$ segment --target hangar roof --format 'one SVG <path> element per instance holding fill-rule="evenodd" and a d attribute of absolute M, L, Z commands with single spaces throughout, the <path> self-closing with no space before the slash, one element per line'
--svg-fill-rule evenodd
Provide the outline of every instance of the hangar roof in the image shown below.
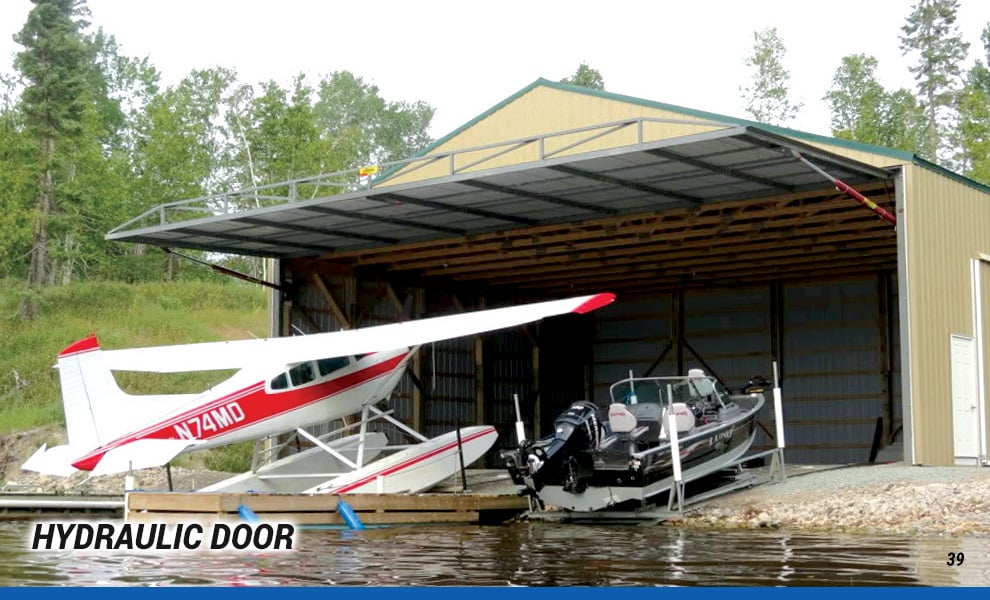
<path fill-rule="evenodd" d="M 111 231 L 108 239 L 228 253 L 282 258 L 352 256 L 368 251 L 441 240 L 467 243 L 481 235 L 610 219 L 616 235 L 629 234 L 617 226 L 629 215 L 661 215 L 673 209 L 685 215 L 711 211 L 723 203 L 803 194 L 831 189 L 830 183 L 794 157 L 795 150 L 841 181 L 861 186 L 889 180 L 890 173 L 754 127 L 730 125 L 711 132 L 562 157 L 544 156 L 541 160 L 483 170 L 483 158 L 469 172 L 450 172 L 447 176 L 389 186 L 389 175 L 451 158 L 446 155 L 429 155 L 406 160 L 366 187 L 354 188 L 363 179 L 355 172 L 323 176 L 163 205 Z M 498 155 L 503 147 L 545 143 L 547 135 L 525 140 L 513 140 L 489 149 L 489 156 Z M 854 216 L 871 218 L 870 212 L 849 199 L 846 204 L 860 210 Z M 637 127 L 642 119 L 634 119 L 612 127 Z M 340 193 L 325 195 L 330 186 L 346 188 Z M 320 196 L 302 200 L 303 194 Z"/>

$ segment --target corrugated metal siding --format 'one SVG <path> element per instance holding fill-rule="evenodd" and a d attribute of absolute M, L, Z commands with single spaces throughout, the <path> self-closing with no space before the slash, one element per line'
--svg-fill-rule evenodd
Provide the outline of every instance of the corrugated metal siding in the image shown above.
<path fill-rule="evenodd" d="M 425 403 L 425 414 L 422 433 L 428 437 L 433 437 L 453 430 L 456 424 L 465 425 L 475 423 L 475 390 L 474 343 L 472 338 L 462 338 L 430 344 L 421 348 L 423 359 L 422 373 L 428 399 Z"/>
<path fill-rule="evenodd" d="M 984 430 L 986 448 L 990 452 L 990 257 L 986 260 L 980 262 L 981 296 L 982 340 L 983 360 L 982 364 L 984 377 L 982 382 L 984 393 L 984 415 L 985 419 Z"/>
<path fill-rule="evenodd" d="M 788 461 L 799 463 L 865 462 L 869 457 L 877 422 L 888 399 L 887 366 L 883 346 L 886 329 L 881 326 L 878 277 L 888 277 L 884 274 L 839 280 L 784 284 L 781 313 L 782 375 Z M 683 370 L 705 366 L 691 353 L 692 348 L 731 389 L 743 386 L 754 374 L 772 378 L 771 286 L 686 291 L 684 295 L 684 331 Z M 670 294 L 649 298 L 624 298 L 597 313 L 593 369 L 595 400 L 600 404 L 607 402 L 607 391 L 612 382 L 627 376 L 630 368 L 639 376 L 651 366 L 670 341 L 674 306 Z M 657 376 L 677 373 L 676 349 L 671 349 L 653 372 Z M 773 441 L 761 429 L 754 447 L 770 447 Z M 771 410 L 760 417 L 766 428 L 773 431 Z M 900 410 L 894 407 L 895 420 L 899 420 Z"/>
<path fill-rule="evenodd" d="M 772 382 L 772 361 L 770 339 L 770 289 L 767 285 L 749 288 L 694 290 L 685 293 L 685 340 L 709 366 L 725 385 L 734 390 L 743 386 L 755 375 L 760 375 Z M 771 441 L 762 429 L 758 429 L 753 450 L 771 448 Z M 706 367 L 686 350 L 684 369 Z M 772 410 L 767 409 L 760 416 L 760 420 L 768 430 L 774 431 Z"/>
<path fill-rule="evenodd" d="M 520 406 L 527 432 L 531 435 L 534 425 L 535 396 L 533 358 L 533 343 L 523 330 L 513 330 L 486 337 L 483 348 L 484 366 L 484 423 L 495 426 L 499 434 L 498 447 L 508 448 L 516 445 L 515 430 L 516 413 L 513 397 L 518 394 Z"/>
<path fill-rule="evenodd" d="M 596 324 L 593 353 L 593 400 L 605 407 L 609 402 L 609 388 L 611 384 L 628 376 L 631 369 L 636 376 L 644 376 L 670 342 L 671 328 L 671 295 L 664 295 L 642 298 L 623 298 L 609 306 L 596 312 Z M 657 376 L 669 375 L 676 371 L 675 350 L 671 349 L 660 363 L 655 366 L 650 374 Z"/>
<path fill-rule="evenodd" d="M 915 450 L 915 463 L 950 466 L 953 461 L 952 409 L 951 405 L 949 339 L 951 334 L 973 336 L 971 262 L 979 253 L 990 254 L 990 195 L 921 166 L 911 165 L 907 167 L 905 199 L 909 312 L 911 337 L 910 364 Z"/>
<path fill-rule="evenodd" d="M 799 283 L 790 283 L 784 286 L 783 329 L 783 387 L 787 460 L 800 463 L 867 462 L 877 421 L 881 413 L 885 395 L 876 278 L 858 280 Z"/>
<path fill-rule="evenodd" d="M 752 376 L 757 374 L 772 380 L 770 344 L 770 289 L 766 286 L 749 288 L 692 290 L 685 293 L 685 337 L 687 342 L 714 371 L 727 386 L 734 388 L 745 385 Z M 685 369 L 705 367 L 688 352 L 685 356 Z"/>

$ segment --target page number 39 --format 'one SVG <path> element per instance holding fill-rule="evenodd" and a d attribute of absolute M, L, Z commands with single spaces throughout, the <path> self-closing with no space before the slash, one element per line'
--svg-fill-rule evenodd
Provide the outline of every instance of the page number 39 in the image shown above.
<path fill-rule="evenodd" d="M 949 560 L 945 561 L 948 566 L 959 566 L 963 564 L 965 557 L 963 552 L 949 552 L 947 556 Z"/>

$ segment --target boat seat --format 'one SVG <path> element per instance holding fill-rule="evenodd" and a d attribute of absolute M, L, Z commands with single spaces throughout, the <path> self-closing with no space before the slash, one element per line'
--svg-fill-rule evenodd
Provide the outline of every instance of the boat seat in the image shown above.
<path fill-rule="evenodd" d="M 609 406 L 608 415 L 610 428 L 613 433 L 625 433 L 633 431 L 636 427 L 637 423 L 637 419 L 624 403 L 614 403 Z"/>
<path fill-rule="evenodd" d="M 678 434 L 682 435 L 691 431 L 695 426 L 695 416 L 688 405 L 685 403 L 673 403 L 671 408 L 675 416 L 675 420 Z M 667 418 L 668 412 L 665 408 L 662 421 L 663 436 L 668 438 L 668 422 Z"/>

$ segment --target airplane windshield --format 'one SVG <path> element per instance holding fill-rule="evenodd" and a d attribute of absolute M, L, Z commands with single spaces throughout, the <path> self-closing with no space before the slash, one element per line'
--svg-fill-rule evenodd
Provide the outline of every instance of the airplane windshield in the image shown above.
<path fill-rule="evenodd" d="M 282 373 L 277 376 L 271 380 L 270 385 L 271 390 L 283 390 L 288 388 L 288 379 L 286 373 Z"/>

